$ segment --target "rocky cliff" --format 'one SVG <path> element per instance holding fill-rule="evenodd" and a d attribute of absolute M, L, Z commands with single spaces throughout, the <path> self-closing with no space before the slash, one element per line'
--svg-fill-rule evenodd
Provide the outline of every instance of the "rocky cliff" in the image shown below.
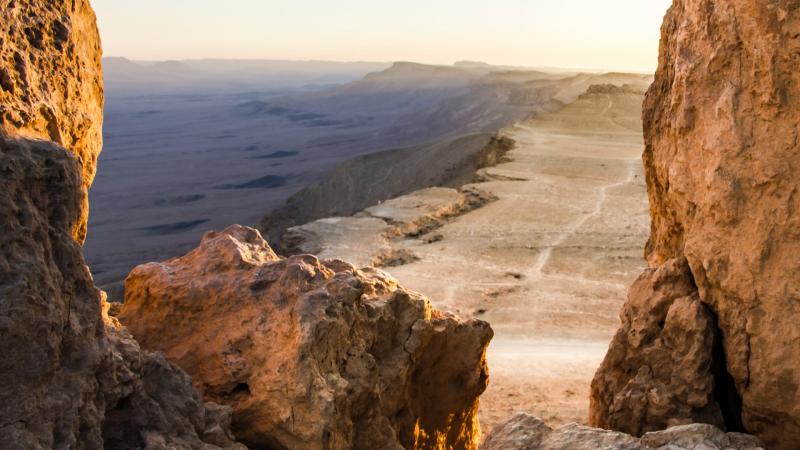
<path fill-rule="evenodd" d="M 95 287 L 83 259 L 80 245 L 71 234 L 80 221 L 86 192 L 83 186 L 81 162 L 68 151 L 52 142 L 0 137 L 0 221 L 3 231 L 0 235 L 0 443 L 2 449 L 103 448 L 236 448 L 229 434 L 230 409 L 216 405 L 205 404 L 184 373 L 160 355 L 143 351 L 119 324 L 104 316 L 104 298 Z"/>
<path fill-rule="evenodd" d="M 0 4 L 0 117 L 0 134 L 8 136 L 22 136 L 55 142 L 81 158 L 83 187 L 88 189 L 95 175 L 97 158 L 102 146 L 103 102 L 103 83 L 101 67 L 101 46 L 94 13 L 87 0 L 65 2 L 45 0 L 2 0 Z M 85 239 L 89 203 L 84 199 L 73 234 L 80 243 Z"/>
<path fill-rule="evenodd" d="M 87 211 L 87 189 L 93 176 L 100 142 L 102 96 L 99 41 L 92 11 L 87 2 L 28 1 L 0 1 L 0 125 L 0 307 L 0 449 L 198 448 L 245 448 L 232 440 L 229 429 L 231 409 L 213 404 L 205 404 L 185 373 L 160 355 L 143 351 L 123 327 L 105 315 L 105 297 L 96 289 L 82 255 L 81 241 L 85 235 Z"/>
<path fill-rule="evenodd" d="M 465 321 L 433 309 L 426 298 L 400 287 L 395 280 L 378 270 L 362 271 L 340 261 L 321 261 L 310 254 L 279 259 L 256 230 L 234 225 L 223 232 L 207 234 L 199 247 L 181 258 L 137 267 L 126 280 L 126 298 L 119 317 L 144 347 L 161 351 L 192 375 L 195 384 L 208 399 L 234 407 L 234 432 L 246 443 L 256 448 L 317 449 L 475 449 L 480 438 L 477 420 L 478 398 L 489 382 L 484 352 L 493 334 L 487 323 L 475 320 Z"/>
<path fill-rule="evenodd" d="M 667 415 L 675 424 L 700 418 L 759 435 L 771 448 L 800 448 L 800 329 L 796 325 L 800 317 L 800 233 L 798 159 L 800 124 L 797 107 L 800 94 L 800 1 L 796 0 L 676 0 L 664 20 L 658 72 L 644 104 L 646 150 L 644 155 L 653 224 L 646 254 L 652 267 L 673 264 L 669 261 L 686 259 L 689 279 L 660 289 L 674 289 L 675 302 L 651 302 L 651 293 L 634 289 L 623 313 L 623 326 L 596 378 L 592 396 L 592 422 L 597 425 L 621 428 L 625 422 L 643 432 L 662 425 Z M 657 304 L 666 309 L 694 307 L 695 314 L 671 323 L 678 341 L 657 343 L 639 338 L 664 334 L 671 319 L 639 323 L 629 312 Z M 676 360 L 664 354 L 681 348 L 694 350 L 685 357 L 703 365 L 689 387 L 684 385 L 685 368 L 670 367 Z M 637 357 L 638 373 L 627 364 Z M 718 407 L 723 419 L 707 414 Z M 701 325 L 700 335 L 687 331 Z M 666 407 L 674 408 L 675 414 L 664 414 Z M 716 352 L 710 341 L 720 339 Z M 663 316 L 665 311 L 652 311 L 653 316 Z M 635 402 L 637 409 L 622 408 Z M 643 370 L 653 376 L 640 376 Z"/>

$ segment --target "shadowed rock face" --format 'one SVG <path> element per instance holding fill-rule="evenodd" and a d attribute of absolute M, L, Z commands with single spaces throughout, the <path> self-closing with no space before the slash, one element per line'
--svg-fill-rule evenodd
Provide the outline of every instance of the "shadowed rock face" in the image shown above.
<path fill-rule="evenodd" d="M 85 194 L 82 184 L 80 161 L 66 150 L 50 142 L 18 140 L 0 136 L 0 222 L 4 225 L 0 238 L 0 445 L 2 449 L 106 448 L 237 448 L 229 434 L 230 410 L 216 405 L 205 405 L 186 374 L 160 355 L 141 351 L 138 345 L 120 325 L 103 315 L 104 299 L 94 286 L 79 245 L 70 233 L 80 220 Z"/>
<path fill-rule="evenodd" d="M 100 368 L 106 343 L 96 338 L 103 335 L 99 295 L 92 285 L 91 277 L 83 262 L 80 247 L 69 234 L 79 219 L 83 200 L 80 162 L 52 143 L 11 140 L 0 136 L 0 221 L 3 230 L 0 234 L 0 375 L 0 448 L 52 448 L 78 445 L 90 448 L 102 447 L 98 429 L 103 416 L 103 403 L 97 397 L 99 387 L 95 374 Z"/>
<path fill-rule="evenodd" d="M 44 139 L 61 145 L 81 158 L 83 187 L 89 189 L 95 174 L 97 157 L 102 147 L 103 82 L 101 68 L 101 47 L 93 10 L 87 0 L 68 1 L 18 0 L 3 1 L 0 10 L 0 107 L 0 134 Z M 88 204 L 85 198 L 73 234 L 80 243 L 85 239 L 88 214 Z"/>
<path fill-rule="evenodd" d="M 700 302 L 715 316 L 723 348 L 717 360 L 724 361 L 724 369 L 715 376 L 715 386 L 733 384 L 720 399 L 727 427 L 740 427 L 761 437 L 771 448 L 800 448 L 800 285 L 800 205 L 798 167 L 800 116 L 797 106 L 800 101 L 800 0 L 756 0 L 698 1 L 676 0 L 664 21 L 658 73 L 644 103 L 645 162 L 653 225 L 646 253 L 651 266 L 659 266 L 674 258 L 686 258 Z M 593 391 L 596 409 L 591 413 L 595 423 L 606 423 L 614 413 L 601 398 L 609 393 L 601 389 Z M 623 368 L 612 359 L 619 349 L 612 348 L 601 371 L 615 371 Z M 644 298 L 631 296 L 630 303 L 645 302 Z M 663 362 L 652 360 L 654 371 Z"/>
<path fill-rule="evenodd" d="M 426 298 L 400 287 L 395 280 L 378 270 L 360 271 L 342 261 L 321 261 L 309 254 L 280 260 L 256 230 L 234 225 L 223 232 L 207 234 L 199 247 L 181 258 L 136 267 L 125 282 L 126 299 L 119 316 L 145 348 L 161 351 L 192 375 L 195 384 L 208 399 L 230 405 L 235 411 L 233 424 L 236 435 L 250 446 L 293 449 L 476 448 L 479 437 L 477 418 L 478 397 L 489 381 L 484 353 L 493 333 L 486 322 L 466 321 L 433 309 Z"/>

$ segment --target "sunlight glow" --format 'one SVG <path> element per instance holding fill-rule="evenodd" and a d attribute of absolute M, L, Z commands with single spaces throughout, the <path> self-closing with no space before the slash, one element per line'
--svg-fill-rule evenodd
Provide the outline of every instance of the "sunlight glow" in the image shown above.
<path fill-rule="evenodd" d="M 136 2 L 117 0 L 94 0 L 106 55 L 148 60 L 199 58 L 226 58 L 357 61 L 388 61 L 407 60 L 428 63 L 448 64 L 460 60 L 477 60 L 497 64 L 614 70 L 652 71 L 656 65 L 660 24 L 671 0 L 612 0 L 604 2 L 593 0 L 417 0 L 391 1 L 359 0 L 232 0 L 222 3 L 210 0 L 140 0 Z"/>

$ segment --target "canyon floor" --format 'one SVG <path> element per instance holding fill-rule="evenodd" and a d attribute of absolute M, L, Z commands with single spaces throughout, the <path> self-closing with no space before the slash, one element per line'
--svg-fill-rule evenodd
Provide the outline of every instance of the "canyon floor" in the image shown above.
<path fill-rule="evenodd" d="M 517 142 L 507 161 L 477 173 L 478 182 L 463 187 L 461 191 L 439 188 L 427 189 L 374 206 L 351 218 L 325 219 L 294 229 L 297 238 L 323 257 L 339 257 L 362 265 L 379 264 L 406 286 L 429 296 L 435 307 L 490 322 L 496 333 L 489 350 L 490 387 L 481 400 L 481 423 L 485 432 L 518 410 L 544 418 L 550 425 L 587 421 L 590 382 L 618 325 L 618 314 L 628 287 L 645 265 L 641 252 L 649 231 L 648 205 L 642 165 L 641 94 L 607 87 L 585 95 L 563 109 L 504 129 L 501 133 Z"/>
<path fill-rule="evenodd" d="M 481 421 L 485 430 L 517 411 L 526 411 L 553 424 L 587 421 L 590 380 L 605 354 L 608 343 L 618 325 L 618 314 L 628 287 L 644 266 L 642 248 L 649 230 L 648 207 L 641 158 L 643 147 L 639 118 L 641 97 L 631 94 L 593 94 L 575 102 L 563 110 L 504 130 L 504 134 L 518 142 L 510 154 L 511 161 L 482 171 L 486 182 L 474 186 L 498 198 L 488 205 L 458 217 L 436 231 L 438 241 L 430 244 L 411 239 L 401 244 L 420 260 L 388 270 L 404 284 L 429 296 L 438 307 L 490 321 L 496 333 L 488 354 L 491 382 L 484 396 Z"/>

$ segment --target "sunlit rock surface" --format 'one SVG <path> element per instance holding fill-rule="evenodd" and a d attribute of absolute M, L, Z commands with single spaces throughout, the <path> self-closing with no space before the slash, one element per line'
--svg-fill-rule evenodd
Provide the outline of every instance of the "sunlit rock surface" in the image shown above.
<path fill-rule="evenodd" d="M 44 139 L 61 145 L 81 158 L 83 188 L 89 188 L 95 175 L 97 158 L 102 146 L 103 102 L 103 81 L 101 67 L 101 46 L 94 13 L 88 1 L 15 0 L 2 2 L 0 10 L 0 134 Z M 89 205 L 84 199 L 73 235 L 81 242 L 85 239 Z"/>
<path fill-rule="evenodd" d="M 644 128 L 647 148 L 644 155 L 653 226 L 646 254 L 654 268 L 676 258 L 686 258 L 699 300 L 717 320 L 710 331 L 721 336 L 721 355 L 693 355 L 689 357 L 714 359 L 724 365 L 707 389 L 724 387 L 719 396 L 726 427 L 756 434 L 771 448 L 792 449 L 800 447 L 800 286 L 800 205 L 798 167 L 800 124 L 800 71 L 800 4 L 795 0 L 758 0 L 698 1 L 676 0 L 666 17 L 663 27 L 658 73 L 644 104 Z M 594 423 L 609 423 L 616 413 L 611 403 L 595 397 Z M 667 364 L 680 365 L 682 360 L 662 361 L 643 353 L 638 356 L 657 373 Z M 601 371 L 622 371 L 617 348 L 612 348 Z M 688 396 L 675 408 L 696 408 L 697 396 Z M 629 309 L 642 306 L 644 299 L 631 296 Z M 608 387 L 601 388 L 592 395 L 606 397 Z M 685 390 L 676 379 L 671 390 Z M 620 397 L 626 391 L 613 388 Z M 656 406 L 648 399 L 648 408 Z"/>
<path fill-rule="evenodd" d="M 207 233 L 199 247 L 181 258 L 139 266 L 126 279 L 126 299 L 119 317 L 146 349 L 162 351 L 192 376 L 195 384 L 207 399 L 234 407 L 233 427 L 237 437 L 251 446 L 294 449 L 476 448 L 480 434 L 477 420 L 478 398 L 489 380 L 484 353 L 493 333 L 488 324 L 475 320 L 463 321 L 452 315 L 434 310 L 426 298 L 400 287 L 394 279 L 377 270 L 360 271 L 341 261 L 321 261 L 310 254 L 279 259 L 256 230 L 235 225 L 222 232 Z"/>

